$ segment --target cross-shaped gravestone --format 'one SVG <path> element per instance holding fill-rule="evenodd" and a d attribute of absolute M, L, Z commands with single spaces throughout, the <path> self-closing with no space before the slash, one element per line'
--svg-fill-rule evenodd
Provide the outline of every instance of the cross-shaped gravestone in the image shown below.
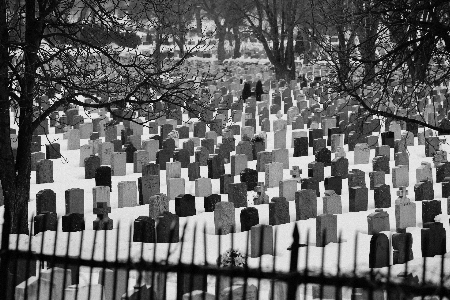
<path fill-rule="evenodd" d="M 293 165 L 292 170 L 290 170 L 290 176 L 291 174 L 293 178 L 295 178 L 299 183 L 301 179 L 300 176 L 302 174 L 302 170 L 300 170 L 299 166 L 294 166 Z"/>

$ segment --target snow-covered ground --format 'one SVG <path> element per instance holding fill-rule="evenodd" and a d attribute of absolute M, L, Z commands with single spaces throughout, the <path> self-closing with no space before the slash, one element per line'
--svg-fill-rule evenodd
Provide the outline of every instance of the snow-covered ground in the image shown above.
<path fill-rule="evenodd" d="M 29 245 L 33 251 L 63 255 L 68 254 L 88 259 L 92 258 L 102 260 L 106 252 L 106 260 L 115 260 L 117 255 L 119 259 L 124 260 L 130 255 L 137 260 L 141 255 L 148 260 L 153 260 L 153 252 L 157 261 L 165 260 L 169 244 L 152 244 L 130 243 L 130 226 L 137 217 L 148 215 L 148 205 L 123 208 L 118 209 L 118 193 L 117 184 L 121 181 L 136 181 L 141 174 L 133 173 L 133 164 L 127 164 L 127 176 L 112 176 L 111 209 L 110 218 L 114 219 L 114 230 L 94 232 L 91 226 L 96 217 L 92 212 L 93 203 L 92 189 L 95 185 L 95 179 L 84 179 L 84 168 L 79 167 L 79 150 L 67 150 L 67 140 L 63 139 L 63 134 L 54 134 L 54 128 L 50 128 L 48 139 L 42 138 L 43 145 L 53 142 L 60 143 L 63 157 L 54 161 L 54 183 L 37 184 L 34 170 L 31 179 L 31 198 L 28 206 L 30 222 L 36 208 L 36 194 L 42 189 L 51 189 L 56 193 L 57 199 L 56 209 L 59 217 L 65 214 L 64 191 L 71 188 L 84 188 L 86 230 L 82 233 L 66 233 L 62 232 L 60 223 L 55 246 L 55 232 L 47 232 L 32 236 L 20 236 L 20 249 L 28 249 Z M 328 244 L 325 248 L 315 247 L 315 219 L 294 222 L 296 218 L 294 201 L 290 202 L 290 217 L 291 223 L 274 227 L 275 235 L 276 262 L 273 266 L 274 257 L 264 254 L 261 263 L 259 258 L 249 258 L 248 262 L 251 267 L 258 267 L 260 262 L 264 270 L 288 271 L 291 253 L 287 249 L 292 242 L 292 229 L 296 223 L 300 231 L 300 242 L 305 243 L 309 239 L 308 247 L 300 248 L 298 269 L 303 270 L 306 265 L 311 269 L 320 270 L 322 251 L 325 251 L 325 273 L 335 273 L 337 269 L 339 246 L 341 250 L 340 267 L 342 272 L 352 272 L 356 257 L 357 272 L 364 273 L 368 272 L 370 235 L 368 235 L 367 216 L 375 210 L 373 192 L 369 190 L 369 210 L 365 212 L 349 213 L 348 192 L 347 178 L 343 182 L 342 199 L 343 213 L 337 216 L 338 230 L 345 242 L 338 244 Z M 204 212 L 203 198 L 196 197 L 197 216 L 180 218 L 180 230 L 186 225 L 183 249 L 180 253 L 181 243 L 171 245 L 170 263 L 177 263 L 181 257 L 181 262 L 190 263 L 193 257 L 196 264 L 210 263 L 215 264 L 218 255 L 232 246 L 245 252 L 248 232 L 240 232 L 240 208 L 235 209 L 237 233 L 224 236 L 214 235 L 214 224 L 213 213 Z M 408 269 L 422 280 L 421 235 L 422 205 L 417 201 L 416 212 L 417 226 L 406 229 L 413 234 L 413 246 L 414 260 L 409 262 Z M 417 138 L 415 138 L 415 146 L 407 148 L 410 156 L 408 197 L 414 202 L 415 171 L 423 160 L 432 163 L 432 159 L 425 156 L 425 146 L 417 146 Z M 308 163 L 315 160 L 310 147 L 308 157 L 293 157 L 293 149 L 291 143 L 291 126 L 288 124 L 287 137 L 290 166 L 299 165 L 303 172 L 302 177 L 306 177 Z M 447 199 L 441 198 L 441 184 L 434 183 L 435 199 L 441 200 L 443 214 L 439 216 L 447 232 L 447 241 L 450 233 L 447 209 Z M 440 273 L 441 257 L 427 258 L 427 279 L 437 279 Z M 348 152 L 347 144 L 345 148 L 350 165 L 349 169 L 359 169 L 366 172 L 366 182 L 369 186 L 369 172 L 373 169 L 371 164 L 354 165 L 353 152 Z M 395 233 L 395 218 L 394 203 L 397 189 L 391 189 L 392 206 L 386 210 L 389 214 L 391 232 L 385 232 L 389 235 Z M 269 216 L 268 205 L 258 205 L 260 224 L 269 224 Z M 274 133 L 268 132 L 266 146 L 268 152 L 274 148 Z M 161 171 L 161 192 L 167 193 L 166 178 L 166 171 Z M 394 277 L 405 269 L 405 265 L 396 265 L 391 267 L 391 273 Z M 261 299 L 267 299 L 269 285 L 264 283 L 261 287 Z M 279 195 L 279 188 L 270 188 L 266 191 L 270 198 Z M 186 193 L 194 194 L 194 182 L 186 181 Z M 213 193 L 219 194 L 219 180 L 213 179 Z M 89 280 L 89 268 L 84 268 L 81 275 L 85 281 Z M 214 279 L 208 280 L 208 290 L 214 293 Z M 318 197 L 318 214 L 322 213 L 322 198 Z M 386 183 L 392 186 L 392 174 L 386 174 Z M 207 177 L 207 167 L 201 167 L 201 177 Z M 170 211 L 175 214 L 175 202 L 170 200 Z M 170 276 L 168 285 L 175 286 L 175 276 Z M 174 289 L 168 288 L 170 299 L 176 295 Z M 256 160 L 248 163 L 248 167 L 256 169 Z M 148 129 L 144 128 L 143 140 L 149 137 Z M 187 169 L 182 169 L 182 177 L 188 179 Z M 291 178 L 287 168 L 284 172 L 284 179 Z M 391 167 L 394 166 L 394 154 L 391 148 Z M 230 164 L 225 164 L 225 173 L 230 173 Z M 259 172 L 259 181 L 264 182 L 264 173 Z M 330 176 L 331 171 L 329 167 L 325 169 L 325 176 Z M 253 205 L 251 192 L 248 194 L 249 205 Z M 197 232 L 196 243 L 192 243 L 195 228 Z M 441 148 L 449 152 L 450 147 L 447 143 Z M 11 239 L 11 247 L 15 247 L 16 237 Z M 445 266 L 449 265 L 448 253 L 445 257 Z M 375 157 L 375 150 L 370 150 L 370 158 Z M 344 292 L 344 298 L 350 298 L 349 292 Z M 222 201 L 227 201 L 227 195 L 222 195 Z M 87 144 L 88 140 L 82 140 L 80 145 Z M 241 136 L 235 136 L 237 145 Z M 322 181 L 319 185 L 324 192 L 324 186 Z M 380 272 L 387 272 L 388 268 L 382 268 Z M 270 115 L 271 120 L 276 119 L 276 115 Z M 310 289 L 306 298 L 312 297 Z M 239 182 L 239 176 L 235 176 L 235 182 Z M 310 258 L 305 260 L 307 250 Z M 118 233 L 120 243 L 116 244 Z M 71 244 L 67 249 L 68 238 Z M 130 281 L 130 289 L 133 282 L 133 277 Z M 203 236 L 204 226 L 207 234 Z M 4 208 L 0 207 L 0 216 Z M 221 136 L 216 142 L 221 143 Z M 45 145 L 41 149 L 45 153 Z M 80 110 L 80 116 L 85 114 Z M 433 168 L 434 179 L 436 174 Z M 93 113 L 94 118 L 98 115 Z"/>

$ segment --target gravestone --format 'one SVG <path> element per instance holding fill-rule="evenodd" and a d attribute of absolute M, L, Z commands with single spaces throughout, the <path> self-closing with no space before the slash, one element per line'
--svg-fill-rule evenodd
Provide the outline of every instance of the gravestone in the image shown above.
<path fill-rule="evenodd" d="M 209 155 L 209 151 L 204 147 L 197 147 L 194 154 L 195 158 L 195 162 L 197 162 L 201 165 L 199 166 L 207 166 L 207 162 Z"/>
<path fill-rule="evenodd" d="M 387 212 L 380 208 L 378 208 L 374 210 L 376 211 L 367 216 L 368 228 L 368 234 L 371 235 L 379 233 L 382 231 L 390 231 L 389 215 Z"/>
<path fill-rule="evenodd" d="M 109 218 L 108 213 L 110 213 L 111 209 L 106 202 L 97 202 L 97 207 L 93 208 L 93 213 L 97 215 L 97 219 L 93 221 L 93 230 L 112 230 L 113 228 L 113 220 Z"/>
<path fill-rule="evenodd" d="M 136 181 L 123 181 L 118 183 L 118 206 L 119 208 L 126 207 L 133 207 L 137 205 L 137 199 L 138 201 L 137 192 L 137 188 Z"/>
<path fill-rule="evenodd" d="M 331 190 L 335 191 L 338 195 L 341 195 L 342 193 L 342 178 L 337 176 L 330 176 L 325 178 L 324 187 L 325 185 L 325 190 Z"/>
<path fill-rule="evenodd" d="M 247 185 L 244 181 L 244 183 L 230 183 L 228 186 L 229 189 L 228 194 L 228 201 L 232 203 L 233 203 L 235 208 L 243 207 L 247 207 Z"/>
<path fill-rule="evenodd" d="M 337 157 L 332 160 L 331 165 L 331 175 L 337 177 L 342 177 L 340 178 L 345 179 L 348 177 L 349 163 L 347 158 L 343 157 Z"/>
<path fill-rule="evenodd" d="M 382 171 L 386 174 L 390 174 L 389 158 L 385 156 L 375 156 L 372 161 L 372 165 L 373 171 Z"/>
<path fill-rule="evenodd" d="M 323 200 L 323 213 L 326 214 L 342 214 L 342 205 L 341 196 L 337 194 L 334 190 L 325 190 Z"/>
<path fill-rule="evenodd" d="M 111 156 L 111 172 L 112 176 L 125 176 L 126 174 L 126 153 L 124 152 L 113 152 Z"/>
<path fill-rule="evenodd" d="M 198 162 L 193 162 L 188 165 L 188 175 L 189 181 L 194 181 L 199 178 L 200 178 L 200 163 Z"/>
<path fill-rule="evenodd" d="M 62 231 L 65 232 L 73 232 L 84 231 L 85 229 L 85 225 L 84 214 L 78 213 L 71 213 L 64 216 L 62 216 Z"/>
<path fill-rule="evenodd" d="M 212 186 L 211 179 L 209 178 L 199 178 L 195 180 L 195 196 L 198 197 L 206 197 L 212 194 Z"/>
<path fill-rule="evenodd" d="M 396 188 L 405 187 L 409 186 L 409 170 L 408 166 L 404 165 L 400 165 L 392 168 L 392 179 L 393 187 Z"/>
<path fill-rule="evenodd" d="M 354 186 L 349 189 L 349 212 L 353 212 L 366 211 L 368 208 L 368 189 L 365 187 L 358 186 Z"/>
<path fill-rule="evenodd" d="M 159 193 L 149 197 L 148 203 L 149 205 L 149 217 L 153 219 L 157 220 L 158 216 L 164 212 L 169 210 L 169 200 L 165 194 Z"/>
<path fill-rule="evenodd" d="M 436 255 L 443 255 L 447 252 L 446 249 L 446 231 L 442 223 L 436 222 L 429 222 L 423 224 L 423 228 L 421 230 L 421 243 L 422 257 L 433 257 Z"/>
<path fill-rule="evenodd" d="M 228 194 L 229 192 L 229 185 L 230 183 L 234 183 L 234 176 L 233 176 L 230 174 L 224 174 L 220 176 L 220 194 Z"/>
<path fill-rule="evenodd" d="M 366 187 L 365 178 L 365 172 L 358 169 L 352 169 L 348 174 L 348 184 L 349 188 L 358 186 L 361 187 Z"/>
<path fill-rule="evenodd" d="M 430 180 L 427 180 L 416 183 L 414 187 L 415 197 L 415 201 L 429 200 L 433 200 L 434 198 L 434 193 L 433 184 Z"/>
<path fill-rule="evenodd" d="M 244 170 L 240 172 L 240 180 L 241 182 L 245 182 L 247 185 L 247 191 L 251 191 L 254 190 L 258 182 L 258 172 L 255 170 L 249 168 L 245 168 Z"/>
<path fill-rule="evenodd" d="M 327 148 L 322 148 L 315 153 L 315 158 L 316 162 L 321 162 L 323 163 L 325 167 L 331 166 L 331 151 Z"/>
<path fill-rule="evenodd" d="M 141 173 L 143 165 L 150 162 L 150 158 L 148 152 L 144 150 L 138 150 L 134 152 L 133 157 L 133 169 L 134 173 Z"/>
<path fill-rule="evenodd" d="M 426 200 L 422 201 L 422 220 L 423 224 L 435 221 L 435 217 L 441 214 L 442 214 L 441 204 L 441 200 Z"/>
<path fill-rule="evenodd" d="M 57 225 L 58 221 L 57 218 L 57 214 L 54 212 L 45 211 L 36 215 L 34 218 L 34 235 L 36 235 L 39 233 L 47 231 L 57 231 Z"/>
<path fill-rule="evenodd" d="M 309 156 L 308 155 L 308 138 L 306 137 L 301 137 L 299 138 L 295 138 L 294 141 L 294 152 L 293 157 Z"/>
<path fill-rule="evenodd" d="M 387 145 L 383 145 L 376 147 L 375 152 L 375 156 L 386 156 L 390 161 L 390 147 Z"/>
<path fill-rule="evenodd" d="M 167 211 L 162 212 L 157 218 L 156 223 L 156 243 L 179 243 L 179 216 L 171 213 Z"/>
<path fill-rule="evenodd" d="M 47 159 L 43 159 L 39 161 L 38 161 L 36 165 L 36 184 L 53 183 L 53 163 L 51 160 Z"/>
<path fill-rule="evenodd" d="M 265 169 L 265 185 L 269 188 L 275 187 L 279 185 L 279 182 L 283 180 L 283 165 L 282 163 L 272 162 L 274 163 L 270 163 L 266 164 Z"/>
<path fill-rule="evenodd" d="M 247 165 L 248 159 L 246 154 L 237 154 L 231 156 L 231 173 L 233 176 L 241 174 L 241 172 L 247 168 Z"/>
<path fill-rule="evenodd" d="M 416 227 L 416 204 L 411 202 L 407 197 L 408 192 L 404 186 L 397 192 L 398 197 L 395 201 L 396 228 L 401 228 L 399 229 L 410 227 Z"/>
<path fill-rule="evenodd" d="M 420 182 L 426 180 L 433 182 L 432 169 L 431 164 L 427 162 L 421 162 L 421 163 L 420 167 L 416 169 L 416 182 Z"/>
<path fill-rule="evenodd" d="M 391 207 L 391 193 L 390 186 L 385 184 L 379 184 L 374 187 L 374 198 L 375 208 L 387 208 Z"/>
<path fill-rule="evenodd" d="M 97 168 L 95 172 L 95 182 L 96 186 L 106 186 L 110 187 L 110 189 L 112 192 L 111 167 L 107 166 L 101 166 Z"/>
<path fill-rule="evenodd" d="M 181 149 L 174 151 L 174 160 L 180 162 L 182 168 L 187 168 L 190 162 L 190 155 L 188 150 L 184 149 Z"/>
<path fill-rule="evenodd" d="M 296 220 L 306 220 L 310 218 L 315 218 L 317 215 L 317 196 L 315 191 L 310 189 L 306 189 L 295 192 L 296 215 Z"/>
<path fill-rule="evenodd" d="M 47 212 L 51 212 L 56 213 L 56 195 L 54 191 L 50 189 L 40 190 L 36 195 L 36 215 L 38 215 Z"/>
<path fill-rule="evenodd" d="M 170 162 L 170 161 L 173 156 L 173 151 L 168 149 L 162 149 L 158 151 L 156 157 L 156 163 L 160 165 L 160 170 L 166 170 L 166 163 Z"/>
<path fill-rule="evenodd" d="M 36 166 L 38 161 L 44 159 L 45 159 L 45 153 L 41 152 L 33 152 L 35 153 L 31 153 L 31 171 L 36 171 Z"/>
<path fill-rule="evenodd" d="M 252 226 L 250 230 L 251 230 L 250 235 L 251 240 L 250 245 L 251 249 L 250 250 L 250 257 L 254 258 L 263 255 L 267 254 L 272 255 L 274 254 L 273 237 L 273 227 L 270 225 L 263 225 L 257 224 L 259 225 Z M 252 299 L 251 297 L 245 299 Z"/>
<path fill-rule="evenodd" d="M 266 165 L 273 162 L 273 156 L 272 152 L 264 151 L 262 151 L 257 154 L 257 159 L 256 170 L 259 172 L 265 172 L 265 169 Z"/>
<path fill-rule="evenodd" d="M 373 235 L 370 241 L 369 265 L 370 268 L 381 268 L 386 267 L 390 265 L 389 261 L 390 253 L 389 239 L 384 233 L 378 233 Z"/>
<path fill-rule="evenodd" d="M 330 243 L 334 243 L 338 242 L 337 229 L 337 216 L 333 214 L 323 214 L 316 217 L 316 247 L 324 247 Z"/>
<path fill-rule="evenodd" d="M 289 209 L 289 202 L 283 197 L 274 197 L 269 204 L 269 224 L 272 225 L 278 225 L 285 224 L 290 222 Z"/>
<path fill-rule="evenodd" d="M 101 161 L 99 157 L 94 155 L 92 155 L 87 158 L 86 158 L 84 162 L 85 172 L 85 179 L 91 179 L 95 178 L 96 171 L 101 165 Z"/>
<path fill-rule="evenodd" d="M 53 143 L 49 145 L 46 145 L 46 159 L 56 159 L 61 158 L 60 145 L 59 143 Z"/>
<path fill-rule="evenodd" d="M 181 163 L 179 162 L 167 162 L 166 165 L 166 181 L 167 183 L 170 178 L 181 178 Z"/>
<path fill-rule="evenodd" d="M 215 208 L 216 203 L 222 202 L 221 201 L 221 195 L 217 194 L 212 194 L 204 198 L 204 206 L 205 212 L 213 212 Z"/>
<path fill-rule="evenodd" d="M 410 232 L 406 232 L 406 229 L 397 229 L 396 233 L 392 235 L 393 259 L 393 264 L 403 264 L 409 261 L 414 259 L 412 248 L 413 240 L 412 234 Z"/>
<path fill-rule="evenodd" d="M 322 162 L 318 162 L 316 161 L 314 162 L 308 163 L 308 177 L 313 178 L 319 182 L 324 181 L 324 165 Z"/>
<path fill-rule="evenodd" d="M 369 146 L 365 143 L 359 143 L 361 144 L 356 144 L 354 150 L 354 164 L 368 164 L 370 159 L 370 150 Z"/>
<path fill-rule="evenodd" d="M 134 221 L 133 232 L 133 242 L 150 243 L 154 243 L 156 239 L 155 224 L 155 220 L 149 217 L 145 216 L 140 216 Z"/>
<path fill-rule="evenodd" d="M 381 185 L 385 184 L 385 173 L 382 171 L 372 171 L 374 172 L 369 172 L 370 186 L 370 190 L 374 190 L 377 185 Z"/>
<path fill-rule="evenodd" d="M 245 207 L 245 208 L 241 210 L 240 214 L 241 232 L 248 231 L 254 226 L 259 224 L 259 218 L 258 209 L 254 207 Z"/>
<path fill-rule="evenodd" d="M 196 215 L 195 202 L 195 196 L 194 196 L 190 194 L 181 194 L 175 197 L 175 211 L 177 216 L 181 217 L 185 217 L 192 216 Z"/>
<path fill-rule="evenodd" d="M 208 159 L 207 161 L 208 169 L 208 178 L 213 179 L 219 179 L 221 175 L 223 175 L 225 172 L 224 162 L 221 156 L 216 154 L 211 154 Z"/>
<path fill-rule="evenodd" d="M 214 214 L 215 234 L 219 234 L 226 235 L 235 232 L 235 208 L 233 202 L 219 202 L 215 204 Z"/>
<path fill-rule="evenodd" d="M 279 197 L 283 197 L 288 201 L 294 201 L 295 199 L 295 193 L 297 190 L 297 180 L 293 179 L 288 179 L 279 182 Z"/>
<path fill-rule="evenodd" d="M 167 182 L 167 195 L 169 200 L 175 200 L 176 197 L 182 194 L 185 194 L 185 179 L 183 178 L 170 178 Z"/>
<path fill-rule="evenodd" d="M 65 211 L 66 215 L 68 215 L 72 213 L 75 213 L 84 214 L 84 190 L 79 188 L 72 188 L 65 191 Z"/>

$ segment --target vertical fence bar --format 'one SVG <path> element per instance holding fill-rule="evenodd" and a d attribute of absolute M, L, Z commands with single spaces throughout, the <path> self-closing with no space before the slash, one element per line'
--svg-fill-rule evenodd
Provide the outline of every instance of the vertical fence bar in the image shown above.
<path fill-rule="evenodd" d="M 55 235 L 54 246 L 52 256 L 52 260 L 51 267 L 52 265 L 50 276 L 50 287 L 53 287 L 54 277 L 54 270 L 56 266 L 55 259 L 57 255 L 56 253 L 57 249 L 58 237 L 59 236 L 58 225 L 60 218 L 57 218 L 56 225 L 56 230 L 57 228 Z M 50 290 L 49 300 L 52 300 L 53 298 L 53 292 Z"/>
<path fill-rule="evenodd" d="M 116 267 L 114 267 L 112 271 L 113 271 L 113 282 L 114 287 L 112 288 L 113 290 L 113 300 L 116 300 L 117 286 L 116 281 L 117 283 L 118 272 L 118 268 Z M 119 240 L 120 232 L 120 224 L 121 226 L 120 219 L 117 225 L 116 245 L 115 258 L 115 262 L 118 262 L 119 248 L 120 238 Z M 106 267 L 103 271 L 102 282 L 103 287 L 105 286 L 106 274 Z"/>
<path fill-rule="evenodd" d="M 295 299 L 296 294 L 298 285 L 295 279 L 295 276 L 298 270 L 298 256 L 299 248 L 298 250 L 299 244 L 299 233 L 297 225 L 297 223 L 295 223 L 292 235 L 293 236 L 293 240 L 291 248 L 290 268 L 289 269 L 290 275 L 290 279 L 288 283 L 288 288 L 287 299 Z"/>
<path fill-rule="evenodd" d="M 308 228 L 307 232 L 306 245 L 305 263 L 304 276 L 305 276 L 304 283 L 304 299 L 306 299 L 307 293 L 307 285 L 309 273 L 309 266 L 308 268 L 309 260 L 309 245 L 310 235 L 310 231 Z"/>
<path fill-rule="evenodd" d="M 154 231 L 155 235 L 153 252 L 152 267 L 150 279 L 151 281 L 151 287 L 150 300 L 157 300 L 153 298 L 155 298 L 157 291 L 155 281 L 155 274 L 156 258 L 157 246 L 156 227 L 156 220 L 155 222 L 155 226 Z M 148 272 L 146 275 L 148 281 Z"/>
<path fill-rule="evenodd" d="M 130 271 L 131 267 L 133 264 L 133 262 L 131 258 L 131 252 L 133 237 L 133 223 L 130 223 L 129 226 L 128 248 L 128 252 L 127 255 L 128 261 L 126 271 L 126 288 L 125 290 L 127 296 L 128 294 L 128 287 L 130 275 Z M 113 284 L 117 284 L 116 282 Z"/>
<path fill-rule="evenodd" d="M 355 281 L 357 277 L 356 276 L 357 265 L 358 249 L 358 234 L 356 231 L 355 240 L 354 257 L 353 275 L 352 292 L 353 295 L 355 292 Z"/>
<path fill-rule="evenodd" d="M 177 280 L 177 298 L 175 299 L 181 299 L 183 295 L 184 281 L 184 268 L 182 265 L 182 257 L 184 246 L 186 230 L 187 226 L 187 222 L 183 225 L 183 230 L 181 239 L 180 254 L 178 259 Z M 180 282 L 180 278 L 181 280 L 181 285 Z"/>
<path fill-rule="evenodd" d="M 94 233 L 94 240 L 92 245 L 91 258 L 89 259 L 94 260 L 95 249 L 95 245 L 97 240 L 97 236 L 98 230 L 95 230 Z M 92 282 L 93 270 L 93 266 L 90 266 L 89 284 L 88 297 L 89 300 L 91 297 L 91 290 Z"/>
<path fill-rule="evenodd" d="M 221 266 L 221 242 L 222 228 L 219 228 L 218 233 L 219 234 L 218 239 L 218 250 L 217 267 L 220 268 Z M 219 300 L 221 283 L 220 281 L 221 277 L 221 273 L 219 272 L 217 277 L 216 278 L 216 286 L 215 291 L 216 289 L 215 298 L 217 300 Z"/>
<path fill-rule="evenodd" d="M 326 229 L 324 229 L 322 235 L 322 242 L 323 248 L 322 246 L 321 263 L 321 269 L 320 274 L 321 282 L 323 282 L 324 274 L 324 267 L 325 253 L 326 243 L 325 245 L 326 239 Z M 321 283 L 319 286 L 319 296 L 320 300 L 324 299 L 323 298 L 323 295 L 324 285 Z M 317 241 L 316 242 L 317 244 Z"/>
<path fill-rule="evenodd" d="M 81 234 L 79 250 L 79 258 L 82 258 L 82 252 L 84 241 L 84 235 L 85 231 L 83 230 L 82 229 Z M 76 288 L 75 291 L 75 299 L 79 298 L 78 297 L 78 288 Z M 77 268 L 77 272 L 79 276 L 79 271 L 81 268 L 81 264 L 78 264 Z M 77 282 L 79 280 L 78 278 Z M 72 276 L 73 278 L 73 275 Z"/>
<path fill-rule="evenodd" d="M 194 232 L 192 248 L 191 263 L 191 272 L 192 272 L 192 268 L 195 264 L 194 265 L 195 255 L 196 236 L 197 224 L 197 222 L 195 222 L 194 227 Z M 189 300 L 192 300 L 192 294 L 193 284 L 196 276 L 200 275 L 202 274 L 192 273 L 194 274 L 191 273 L 190 279 L 189 284 Z M 204 288 L 203 284 L 204 280 L 202 278 L 202 291 Z"/>
<path fill-rule="evenodd" d="M 40 282 L 41 278 L 42 270 L 44 267 L 44 263 L 43 259 L 40 259 L 40 266 L 39 270 L 37 284 L 38 282 L 37 289 L 37 296 L 38 300 L 39 300 L 39 297 L 41 285 Z M 43 231 L 41 237 L 41 241 L 40 254 L 43 254 L 44 244 L 46 231 Z M 34 235 L 34 232 L 33 233 Z"/>
<path fill-rule="evenodd" d="M 275 268 L 276 264 L 277 246 L 276 248 L 278 237 L 278 228 L 279 227 L 275 226 L 274 231 L 274 239 L 273 252 L 272 271 L 272 275 L 273 273 L 272 279 L 276 274 L 276 270 Z M 271 288 L 270 299 L 274 299 L 275 280 L 273 279 L 269 282 L 271 282 Z"/>
<path fill-rule="evenodd" d="M 340 231 L 339 234 L 338 241 L 337 266 L 336 277 L 339 278 L 340 274 L 341 253 L 342 247 L 341 248 L 342 243 L 342 231 Z M 338 283 L 336 286 L 335 284 L 335 298 L 337 299 L 341 299 L 340 295 L 341 293 L 341 287 Z"/>
<path fill-rule="evenodd" d="M 64 290 L 67 283 L 67 272 L 68 264 L 67 259 L 69 256 L 69 251 L 71 236 L 72 231 L 69 231 L 66 245 L 66 250 L 65 257 L 66 259 L 64 265 L 64 271 L 63 284 L 64 282 L 62 293 L 62 300 L 65 300 L 65 290 Z M 72 277 L 72 274 L 71 275 Z M 71 283 L 72 285 L 72 282 Z"/>

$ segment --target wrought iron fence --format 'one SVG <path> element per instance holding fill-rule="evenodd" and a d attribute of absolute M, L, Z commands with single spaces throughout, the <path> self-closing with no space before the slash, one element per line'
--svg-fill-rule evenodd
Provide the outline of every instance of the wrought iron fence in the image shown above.
<path fill-rule="evenodd" d="M 70 232 L 65 251 L 67 255 L 56 255 L 58 230 L 55 234 L 54 250 L 52 254 L 45 254 L 43 248 L 46 232 L 41 233 L 41 251 L 32 251 L 31 234 L 29 239 L 28 249 L 20 249 L 18 235 L 15 244 L 8 247 L 2 245 L 0 267 L 2 278 L 6 283 L 6 290 L 0 291 L 2 299 L 70 300 L 75 299 L 102 299 L 109 300 L 130 299 L 150 300 L 173 299 L 274 299 L 278 300 L 291 299 L 311 299 L 308 287 L 313 286 L 312 299 L 344 299 L 342 289 L 352 291 L 349 298 L 353 300 L 374 299 L 385 299 L 404 300 L 416 297 L 441 299 L 446 298 L 450 299 L 450 291 L 447 283 L 448 275 L 444 266 L 445 256 L 440 256 L 440 281 L 425 279 L 427 257 L 423 258 L 423 274 L 421 282 L 409 272 L 407 262 L 403 274 L 391 276 L 391 267 L 387 267 L 387 274 L 373 268 L 365 274 L 357 273 L 357 249 L 355 245 L 353 272 L 342 274 L 339 259 L 336 274 L 326 274 L 323 267 L 326 263 L 325 248 L 323 247 L 321 259 L 321 270 L 308 269 L 308 238 L 306 244 L 300 244 L 299 229 L 293 226 L 289 272 L 283 272 L 275 270 L 277 254 L 276 247 L 272 257 L 274 269 L 264 271 L 261 258 L 257 268 L 248 267 L 246 255 L 244 267 L 222 267 L 207 263 L 205 250 L 205 265 L 194 264 L 195 251 L 192 251 L 192 263 L 183 263 L 180 256 L 177 263 L 168 263 L 172 245 L 169 243 L 165 261 L 156 261 L 157 246 L 153 247 L 153 260 L 144 259 L 142 246 L 140 259 L 132 259 L 130 252 L 132 241 L 132 228 L 129 229 L 128 260 L 119 260 L 117 252 L 115 258 L 99 260 L 94 258 L 94 246 L 90 260 L 69 255 L 70 243 Z M 168 276 L 177 275 L 176 286 L 176 293 L 172 292 L 170 298 L 167 288 Z M 79 285 L 79 273 L 84 267 L 89 269 L 88 285 Z M 213 277 L 216 281 L 214 293 L 206 294 L 208 283 Z M 186 224 L 180 238 L 180 253 L 184 252 Z M 127 289 L 132 273 L 136 283 L 132 292 Z M 260 290 L 262 283 L 270 285 L 269 292 L 264 294 Z M 299 247 L 306 247 L 306 257 L 299 257 Z M 299 259 L 305 259 L 306 267 L 302 269 L 298 268 Z M 117 294 L 117 290 L 126 287 L 123 295 Z M 121 243 L 119 228 L 116 243 Z M 82 249 L 83 232 L 81 232 L 80 254 Z M 194 229 L 193 244 L 196 245 L 196 233 Z M 342 256 L 341 249 L 339 245 L 337 256 Z M 260 248 L 264 243 L 264 238 L 260 238 Z M 97 230 L 94 234 L 94 244 L 97 239 Z M 112 286 L 106 285 L 108 280 L 113 282 Z M 247 235 L 247 250 L 249 245 L 249 235 Z M 195 289 L 204 293 L 192 293 Z M 275 231 L 275 244 L 277 240 L 277 231 Z M 205 243 L 206 229 L 203 231 Z M 94 280 L 94 273 L 99 279 Z M 106 243 L 103 250 L 106 253 Z M 45 280 L 47 285 L 42 285 Z"/>

